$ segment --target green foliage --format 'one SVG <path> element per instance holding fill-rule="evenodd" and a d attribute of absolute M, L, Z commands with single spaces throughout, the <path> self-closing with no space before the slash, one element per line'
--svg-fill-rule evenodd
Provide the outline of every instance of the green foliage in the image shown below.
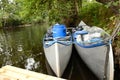
<path fill-rule="evenodd" d="M 19 25 L 21 20 L 20 19 L 20 18 L 18 14 L 19 6 L 14 2 L 15 1 L 11 2 L 8 0 L 1 0 L 0 3 L 1 7 L 0 5 L 0 25 L 3 26 L 7 27 L 10 26 Z"/>
<path fill-rule="evenodd" d="M 120 36 L 120 32 L 118 32 L 118 36 Z"/>
<path fill-rule="evenodd" d="M 109 21 L 109 17 L 112 15 L 112 11 L 111 13 L 108 8 L 106 8 L 103 4 L 98 3 L 94 0 L 91 2 L 90 2 L 87 0 L 13 0 L 13 2 L 9 2 L 9 0 L 1 0 L 0 3 L 0 25 L 4 26 L 3 25 L 3 22 L 8 21 L 7 23 L 11 23 L 7 25 L 9 26 L 11 24 L 13 25 L 17 23 L 21 24 L 32 23 L 42 23 L 46 21 L 50 21 L 48 22 L 53 23 L 60 22 L 60 23 L 64 20 L 70 19 L 74 22 L 76 22 L 74 18 L 79 16 L 80 19 L 85 21 L 86 22 L 91 25 L 102 26 L 106 26 L 105 23 L 106 25 Z M 118 2 L 109 2 L 107 6 L 108 7 L 111 5 L 115 5 L 114 6 L 118 5 Z M 81 8 L 82 5 L 82 10 Z M 69 20 L 68 21 L 69 23 Z M 12 22 L 13 21 L 15 22 Z"/>
<path fill-rule="evenodd" d="M 112 12 L 102 4 L 101 4 L 97 2 L 92 2 L 90 3 L 84 3 L 86 4 L 82 7 L 80 15 L 80 18 L 86 22 L 90 25 L 94 25 L 103 27 L 106 26 L 106 25 L 109 21 L 109 17 L 112 16 Z"/>
<path fill-rule="evenodd" d="M 119 5 L 119 1 L 111 1 L 109 2 L 104 6 L 108 8 L 111 6 L 118 6 Z"/>

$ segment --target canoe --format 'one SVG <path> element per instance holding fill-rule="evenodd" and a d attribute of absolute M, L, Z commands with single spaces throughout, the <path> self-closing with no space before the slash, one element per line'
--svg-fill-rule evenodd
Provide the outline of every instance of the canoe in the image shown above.
<path fill-rule="evenodd" d="M 111 43 L 110 37 L 108 33 L 107 33 L 102 29 L 98 27 L 90 27 L 86 25 L 82 20 L 79 25 L 79 26 L 74 29 L 73 30 L 73 35 L 72 33 L 73 37 L 74 45 L 78 53 L 81 58 L 92 72 L 101 80 L 113 80 L 114 76 L 114 68 L 113 53 Z"/>
<path fill-rule="evenodd" d="M 65 25 L 60 24 L 56 24 L 50 29 L 49 29 L 45 36 L 43 40 L 43 44 L 44 48 L 45 56 L 51 68 L 56 75 L 57 77 L 61 77 L 65 70 L 65 69 L 67 66 L 71 56 L 72 48 L 72 37 L 70 33 L 71 32 L 68 32 L 65 26 Z"/>

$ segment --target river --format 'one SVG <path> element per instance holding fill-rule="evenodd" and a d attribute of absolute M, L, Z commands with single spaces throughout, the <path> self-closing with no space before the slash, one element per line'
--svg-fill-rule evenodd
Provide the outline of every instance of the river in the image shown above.
<path fill-rule="evenodd" d="M 48 25 L 44 25 L 46 24 L 42 25 L 37 25 L 29 27 L 18 28 L 14 29 L 0 30 L 0 67 L 7 65 L 10 65 L 25 69 L 33 71 L 38 72 L 55 76 L 53 72 L 49 66 L 49 65 L 45 57 L 42 44 L 42 40 L 45 33 Z M 73 49 L 73 50 L 70 61 L 62 77 L 63 78 L 65 78 L 69 80 L 98 80 L 98 79 L 87 67 L 80 58 L 75 49 Z M 115 80 L 120 80 L 117 78 L 115 78 Z"/>

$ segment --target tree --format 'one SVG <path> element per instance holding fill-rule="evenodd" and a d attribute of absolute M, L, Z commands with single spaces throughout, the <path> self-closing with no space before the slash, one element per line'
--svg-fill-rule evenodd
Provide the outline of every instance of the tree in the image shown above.
<path fill-rule="evenodd" d="M 18 22 L 16 22 L 20 19 L 19 18 L 18 12 L 19 8 L 15 3 L 14 1 L 8 0 L 1 0 L 0 3 L 1 4 L 0 9 L 1 10 L 0 15 L 1 13 L 0 20 L 1 26 L 5 27 L 8 26 L 12 26 L 18 24 Z"/>
<path fill-rule="evenodd" d="M 71 22 L 74 26 L 76 23 L 75 23 L 78 18 L 79 12 L 80 14 L 80 9 L 82 4 L 82 0 L 29 0 L 31 1 L 27 0 L 15 0 L 12 2 L 11 2 L 8 0 L 1 0 L 1 1 L 0 5 L 1 3 L 0 9 L 1 9 L 3 13 L 4 11 L 4 16 L 8 18 L 6 19 L 10 19 L 13 18 L 13 20 L 16 20 L 17 18 L 21 20 L 22 20 L 23 23 L 38 23 L 42 22 L 46 20 L 49 20 L 50 23 L 54 22 L 52 23 L 58 22 L 70 24 Z M 5 19 L 2 15 L 2 18 L 4 18 L 4 23 L 6 18 Z"/>

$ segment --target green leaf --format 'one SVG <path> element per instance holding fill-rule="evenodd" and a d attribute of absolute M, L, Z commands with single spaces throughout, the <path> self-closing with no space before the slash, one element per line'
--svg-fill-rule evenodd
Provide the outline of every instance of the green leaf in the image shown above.
<path fill-rule="evenodd" d="M 115 16 L 113 16 L 109 18 L 111 19 L 109 20 L 114 20 L 115 18 Z"/>
<path fill-rule="evenodd" d="M 120 36 L 120 32 L 118 32 L 118 36 Z"/>
<path fill-rule="evenodd" d="M 118 6 L 119 5 L 119 1 L 115 1 L 117 2 L 113 2 L 113 6 Z"/>

